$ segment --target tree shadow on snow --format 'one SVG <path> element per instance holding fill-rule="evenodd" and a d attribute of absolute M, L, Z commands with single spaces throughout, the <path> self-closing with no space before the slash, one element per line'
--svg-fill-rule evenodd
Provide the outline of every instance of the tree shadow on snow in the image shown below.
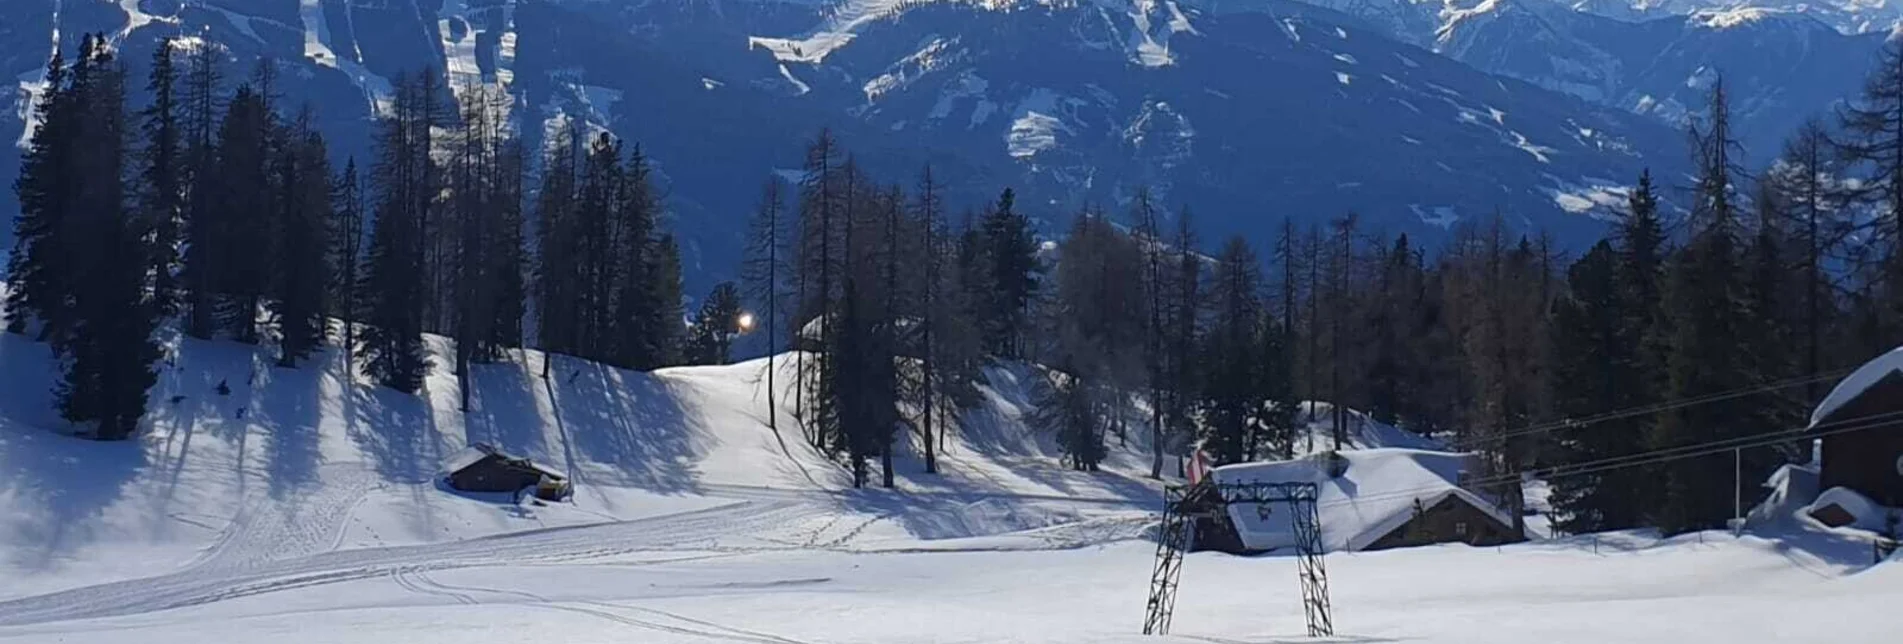
<path fill-rule="evenodd" d="M 349 387 L 347 394 L 353 414 L 347 434 L 363 453 L 371 457 L 373 469 L 385 480 L 396 483 L 413 484 L 427 483 L 437 474 L 443 455 L 426 389 L 412 395 L 373 385 Z"/>
<path fill-rule="evenodd" d="M 650 374 L 557 358 L 554 407 L 577 459 L 599 467 L 572 474 L 589 482 L 642 488 L 665 493 L 699 492 L 701 488 L 693 464 L 705 453 L 707 429 L 690 423 L 680 400 L 680 392 L 667 380 Z"/>
<path fill-rule="evenodd" d="M 334 380 L 341 356 L 325 351 L 314 356 L 295 369 L 273 368 L 261 375 L 261 395 L 255 397 L 257 409 L 270 412 L 259 412 L 255 422 L 262 430 L 269 445 L 266 470 L 268 491 L 272 498 L 279 499 L 316 482 L 318 468 L 322 463 L 320 448 L 320 427 L 324 414 L 323 406 L 332 396 L 326 395 L 324 383 L 328 379 Z M 346 384 L 333 382 L 331 392 L 341 393 L 349 391 Z"/>
<path fill-rule="evenodd" d="M 69 555 L 93 540 L 92 520 L 126 495 L 129 487 L 150 465 L 148 451 L 163 441 L 144 429 L 150 425 L 150 419 L 130 441 L 98 442 L 68 435 L 68 425 L 53 407 L 52 388 L 55 380 L 49 348 L 22 336 L 0 333 L 0 371 L 7 385 L 0 392 L 0 497 L 13 497 L 11 512 L 0 517 L 0 540 L 12 554 L 11 565 L 26 571 L 53 571 Z"/>
<path fill-rule="evenodd" d="M 535 403 L 542 382 L 515 354 L 501 363 L 472 365 L 472 385 L 470 409 L 464 414 L 466 440 L 470 444 L 485 442 L 512 453 L 524 455 L 538 461 L 560 466 L 562 459 L 551 453 L 546 439 L 544 418 Z"/>

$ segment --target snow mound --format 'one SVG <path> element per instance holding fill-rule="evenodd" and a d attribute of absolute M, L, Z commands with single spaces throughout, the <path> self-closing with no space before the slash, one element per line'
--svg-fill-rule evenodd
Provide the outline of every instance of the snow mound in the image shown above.
<path fill-rule="evenodd" d="M 1818 499 L 1819 470 L 1815 465 L 1786 464 L 1776 469 L 1763 485 L 1769 492 L 1766 498 L 1749 513 L 1747 523 L 1754 526 L 1776 524 L 1798 515 L 1809 515 L 1806 505 Z"/>
<path fill-rule="evenodd" d="M 1513 518 L 1482 497 L 1457 486 L 1463 472 L 1473 471 L 1475 465 L 1472 454 L 1397 448 L 1338 451 L 1346 466 L 1339 476 L 1330 476 L 1330 455 L 1318 454 L 1289 461 L 1237 464 L 1217 468 L 1212 472 L 1218 482 L 1225 484 L 1314 482 L 1319 487 L 1318 507 L 1323 545 L 1328 551 L 1352 551 L 1364 548 L 1412 519 L 1417 508 L 1426 509 L 1451 495 L 1458 496 L 1510 526 Z M 1270 550 L 1294 544 L 1288 513 L 1281 508 L 1231 504 L 1228 509 L 1244 544 L 1252 550 Z"/>
<path fill-rule="evenodd" d="M 1812 515 L 1818 511 L 1834 505 L 1848 513 L 1854 520 L 1845 527 L 1881 532 L 1887 531 L 1886 523 L 1891 515 L 1897 511 L 1876 503 L 1856 491 L 1842 487 L 1833 487 L 1818 495 L 1816 500 L 1801 510 L 1806 515 Z"/>
<path fill-rule="evenodd" d="M 1810 422 L 1812 426 L 1817 425 L 1844 405 L 1856 398 L 1866 390 L 1882 381 L 1885 377 L 1903 372 L 1903 347 L 1899 347 L 1864 364 L 1841 381 L 1815 409 L 1811 415 Z"/>

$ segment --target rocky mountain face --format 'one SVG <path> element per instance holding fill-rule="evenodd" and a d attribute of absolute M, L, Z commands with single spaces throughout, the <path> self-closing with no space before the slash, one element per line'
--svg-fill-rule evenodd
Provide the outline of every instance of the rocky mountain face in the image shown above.
<path fill-rule="evenodd" d="M 1903 6 L 1893 7 L 1881 0 L 1816 3 L 1743 2 L 1700 0 L 1302 0 L 1341 13 L 1399 40 L 1426 48 L 1489 73 L 1515 78 L 1603 105 L 1655 118 L 1683 130 L 1688 115 L 1699 108 L 1711 83 L 1721 72 L 1734 89 L 1734 115 L 1748 155 L 1760 164 L 1779 151 L 1783 139 L 1808 117 L 1828 117 L 1834 103 L 1856 94 L 1891 26 L 1903 17 Z M 1201 0 L 1219 11 L 1278 11 L 1276 3 L 1259 0 Z"/>
<path fill-rule="evenodd" d="M 1442 20 L 1444 7 L 1371 0 L 1318 0 L 1331 6 L 1257 0 L 11 0 L 0 4 L 0 71 L 13 91 L 0 97 L 0 141 L 21 141 L 27 107 L 56 39 L 71 51 L 83 31 L 104 31 L 115 37 L 137 75 L 159 37 L 183 36 L 228 47 L 233 84 L 261 59 L 273 61 L 287 110 L 310 101 L 339 155 L 367 154 L 371 119 L 396 76 L 432 68 L 455 86 L 489 82 L 509 89 L 515 124 L 534 143 L 569 118 L 614 130 L 654 159 L 697 282 L 731 274 L 758 185 L 771 176 L 796 177 L 804 140 L 827 127 L 880 179 L 907 184 L 927 161 L 953 183 L 955 203 L 975 206 L 1009 185 L 1052 230 L 1085 204 L 1119 212 L 1141 186 L 1173 208 L 1190 208 L 1206 237 L 1238 230 L 1264 243 L 1288 216 L 1306 225 L 1356 211 L 1367 229 L 1443 239 L 1457 224 L 1502 212 L 1517 228 L 1549 230 L 1580 246 L 1601 231 L 1597 216 L 1645 166 L 1668 178 L 1684 173 L 1683 138 L 1672 122 L 1696 104 L 1695 68 L 1702 60 L 1762 56 L 1761 40 L 1720 46 L 1736 29 L 1713 30 L 1696 44 L 1661 21 L 1627 23 L 1573 11 L 1495 10 L 1486 19 Z M 1740 88 L 1737 95 L 1795 114 L 1829 102 L 1834 79 L 1799 85 L 1800 61 L 1867 56 L 1875 44 L 1823 28 L 1795 38 L 1756 75 L 1727 73 L 1776 92 Z M 3 154 L 0 175 L 13 176 L 18 158 Z"/>

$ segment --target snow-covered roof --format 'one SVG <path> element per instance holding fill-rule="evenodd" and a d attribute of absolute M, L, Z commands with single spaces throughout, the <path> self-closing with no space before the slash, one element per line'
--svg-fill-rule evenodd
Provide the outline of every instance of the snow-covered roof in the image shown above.
<path fill-rule="evenodd" d="M 448 472 L 455 472 L 475 464 L 495 451 L 493 447 L 481 443 L 477 443 L 466 447 L 449 457 L 444 464 L 444 470 Z"/>
<path fill-rule="evenodd" d="M 509 462 L 524 465 L 541 473 L 557 479 L 566 479 L 566 474 L 527 458 L 509 453 L 487 443 L 474 443 L 457 452 L 447 459 L 444 464 L 444 472 L 455 472 L 471 466 L 492 454 Z"/>
<path fill-rule="evenodd" d="M 1300 482 L 1313 482 L 1319 486 L 1317 506 L 1324 548 L 1331 551 L 1361 550 L 1414 518 L 1417 500 L 1420 508 L 1430 508 L 1450 496 L 1458 497 L 1506 525 L 1513 525 L 1512 517 L 1489 501 L 1456 485 L 1463 470 L 1471 469 L 1472 454 L 1397 448 L 1339 451 L 1348 464 L 1340 477 L 1330 477 L 1326 453 L 1288 461 L 1238 464 L 1216 468 L 1213 472 L 1216 481 L 1226 484 Z M 1254 505 L 1232 504 L 1228 510 L 1244 545 L 1253 550 L 1268 550 L 1294 544 L 1286 510 L 1278 505 L 1267 508 L 1266 514 Z"/>
<path fill-rule="evenodd" d="M 1903 347 L 1899 347 L 1868 362 L 1843 379 L 1816 408 L 1811 415 L 1810 424 L 1814 426 L 1846 404 L 1853 400 L 1889 375 L 1903 370 Z"/>

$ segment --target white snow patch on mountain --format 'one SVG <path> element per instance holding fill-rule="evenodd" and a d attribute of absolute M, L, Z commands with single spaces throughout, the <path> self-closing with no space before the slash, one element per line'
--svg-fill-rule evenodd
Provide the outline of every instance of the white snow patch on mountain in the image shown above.
<path fill-rule="evenodd" d="M 811 87 L 794 76 L 792 72 L 784 62 L 777 64 L 777 68 L 781 76 L 792 85 L 795 91 L 795 95 L 803 95 L 811 92 Z"/>
<path fill-rule="evenodd" d="M 1510 137 L 1513 146 L 1526 152 L 1542 163 L 1551 163 L 1547 153 L 1556 152 L 1554 148 L 1536 144 L 1531 141 L 1523 134 L 1515 130 L 1508 130 L 1506 134 Z"/>
<path fill-rule="evenodd" d="M 1018 4 L 1017 0 L 840 0 L 826 8 L 824 21 L 803 35 L 795 37 L 772 37 L 758 36 L 748 37 L 749 48 L 758 47 L 768 50 L 781 62 L 814 64 L 822 62 L 828 55 L 851 42 L 859 30 L 871 23 L 894 16 L 908 9 L 936 2 L 957 2 L 974 8 L 988 10 L 1007 10 Z"/>
<path fill-rule="evenodd" d="M 962 59 L 963 51 L 954 49 L 959 41 L 959 37 L 945 38 L 933 36 L 921 44 L 920 49 L 888 67 L 884 73 L 866 82 L 862 88 L 868 102 L 875 102 L 888 93 L 901 89 L 932 73 L 946 68 Z"/>
<path fill-rule="evenodd" d="M 17 79 L 18 94 L 15 100 L 16 116 L 23 125 L 21 134 L 14 146 L 20 150 L 28 150 L 40 124 L 35 114 L 39 103 L 47 89 L 46 66 L 42 65 L 21 74 Z M 60 19 L 64 0 L 55 0 L 52 7 L 50 37 L 48 42 L 47 61 L 60 49 Z"/>
<path fill-rule="evenodd" d="M 118 7 L 127 14 L 125 26 L 116 34 L 114 41 L 120 40 L 132 32 L 155 22 L 175 25 L 179 22 L 175 16 L 157 16 L 145 12 L 141 7 L 141 0 L 117 0 Z"/>
<path fill-rule="evenodd" d="M 1734 7 L 1703 9 L 1693 12 L 1687 19 L 1689 23 L 1712 29 L 1727 29 L 1758 22 L 1775 15 L 1787 13 L 1783 10 L 1761 7 L 1740 6 Z"/>
<path fill-rule="evenodd" d="M 1029 158 L 1040 152 L 1057 147 L 1057 135 L 1059 131 L 1069 132 L 1068 127 L 1055 116 L 1032 110 L 1024 110 L 1016 117 L 1006 137 L 1007 152 L 1014 158 Z"/>
<path fill-rule="evenodd" d="M 1357 60 L 1353 55 L 1342 53 L 1337 53 L 1333 55 L 1334 59 L 1341 62 L 1352 65 L 1358 64 Z"/>
<path fill-rule="evenodd" d="M 1352 81 L 1352 76 L 1347 73 L 1337 71 L 1334 73 L 1337 80 L 1340 85 L 1350 85 Z"/>
<path fill-rule="evenodd" d="M 1545 177 L 1551 186 L 1543 189 L 1561 209 L 1569 213 L 1584 215 L 1603 221 L 1615 221 L 1621 216 L 1629 193 L 1629 187 L 1614 181 L 1596 178 L 1589 178 L 1576 181 L 1564 180 L 1549 174 Z"/>
<path fill-rule="evenodd" d="M 1449 230 L 1460 220 L 1457 210 L 1450 206 L 1434 206 L 1430 208 L 1424 208 L 1417 204 L 1411 204 L 1410 209 L 1421 222 Z M 1420 144 L 1417 140 L 1408 139 L 1409 143 Z M 1451 172 L 1451 168 L 1442 167 Z"/>

